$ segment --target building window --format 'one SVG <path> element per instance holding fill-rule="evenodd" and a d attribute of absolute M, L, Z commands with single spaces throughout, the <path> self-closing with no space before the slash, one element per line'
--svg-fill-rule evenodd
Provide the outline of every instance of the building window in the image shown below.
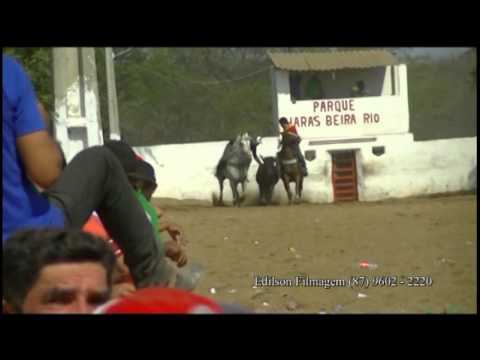
<path fill-rule="evenodd" d="M 322 82 L 320 78 L 317 73 L 297 72 L 289 72 L 290 89 L 291 99 L 294 102 L 298 100 L 316 100 L 326 98 L 323 90 Z"/>
<path fill-rule="evenodd" d="M 300 86 L 301 78 L 300 73 L 295 72 L 291 72 L 289 73 L 290 93 L 292 102 L 294 102 L 297 100 L 301 100 L 300 91 Z"/>

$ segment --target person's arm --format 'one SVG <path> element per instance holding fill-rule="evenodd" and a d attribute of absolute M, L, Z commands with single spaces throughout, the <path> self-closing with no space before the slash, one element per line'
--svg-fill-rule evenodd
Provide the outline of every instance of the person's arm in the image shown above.
<path fill-rule="evenodd" d="M 173 240 L 170 240 L 165 242 L 165 256 L 166 256 L 176 263 L 178 267 L 182 267 L 186 265 L 188 261 L 188 259 L 186 253 L 185 248 L 183 247 L 177 242 Z"/>
<path fill-rule="evenodd" d="M 172 239 L 178 243 L 182 245 L 186 245 L 187 243 L 182 230 L 178 225 L 171 223 L 164 222 L 159 224 L 159 231 L 162 232 L 167 231 Z"/>
<path fill-rule="evenodd" d="M 51 138 L 46 131 L 38 131 L 33 133 L 26 135 L 17 138 L 17 147 L 28 177 L 42 188 L 48 188 L 57 180 L 61 173 L 62 157 L 57 145 Z"/>
<path fill-rule="evenodd" d="M 172 223 L 163 223 L 159 225 L 159 232 L 167 231 L 172 239 L 165 242 L 165 255 L 177 264 L 177 266 L 181 267 L 185 266 L 188 261 L 188 258 L 184 247 L 187 243 L 183 235 L 183 232 L 179 226 Z"/>
<path fill-rule="evenodd" d="M 57 146 L 46 130 L 46 127 L 39 110 L 37 100 L 29 78 L 23 71 L 18 64 L 15 69 L 15 80 L 18 84 L 18 91 L 15 98 L 15 125 L 16 141 L 18 150 L 27 175 L 31 180 L 43 188 L 47 188 L 53 184 L 60 175 L 61 171 L 62 156 Z"/>
<path fill-rule="evenodd" d="M 157 215 L 157 217 L 160 221 L 160 218 L 164 216 L 164 212 L 159 206 L 155 206 L 155 208 Z"/>

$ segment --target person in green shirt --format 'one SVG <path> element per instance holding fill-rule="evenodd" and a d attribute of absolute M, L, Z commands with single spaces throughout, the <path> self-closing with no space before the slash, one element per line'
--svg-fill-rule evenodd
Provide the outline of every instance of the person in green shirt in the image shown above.
<path fill-rule="evenodd" d="M 322 85 L 320 80 L 318 76 L 318 74 L 312 74 L 308 80 L 305 86 L 305 98 L 310 100 L 315 99 L 323 99 L 324 95 Z"/>
<path fill-rule="evenodd" d="M 134 171 L 127 174 L 134 190 L 134 194 L 144 210 L 151 223 L 161 247 L 165 252 L 166 256 L 175 261 L 179 267 L 183 267 L 187 262 L 187 258 L 184 247 L 187 244 L 183 238 L 181 229 L 177 225 L 170 223 L 165 223 L 160 224 L 158 215 L 159 209 L 153 206 L 150 201 L 153 194 L 157 186 L 154 168 L 147 162 L 141 159 L 137 159 L 136 167 Z M 164 231 L 168 232 L 173 240 L 163 242 L 159 234 Z"/>
<path fill-rule="evenodd" d="M 152 166 L 137 156 L 129 144 L 124 141 L 111 140 L 106 142 L 104 146 L 114 153 L 124 169 L 127 175 L 135 196 L 144 210 L 152 225 L 155 230 L 155 234 L 161 253 L 174 262 L 180 268 L 186 265 L 188 261 L 185 249 L 186 242 L 182 231 L 179 226 L 171 223 L 160 223 L 159 218 L 161 214 L 161 210 L 152 205 L 150 201 L 153 194 L 157 186 L 154 170 Z M 184 289 L 191 290 L 195 287 L 194 281 L 184 276 L 174 269 L 171 269 L 172 275 L 171 286 Z M 159 234 L 166 231 L 172 238 L 165 242 Z"/>

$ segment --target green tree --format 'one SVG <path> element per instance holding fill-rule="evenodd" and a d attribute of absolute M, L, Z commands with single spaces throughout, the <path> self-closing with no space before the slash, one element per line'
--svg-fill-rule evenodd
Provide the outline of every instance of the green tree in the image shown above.
<path fill-rule="evenodd" d="M 30 77 L 36 92 L 38 98 L 51 113 L 54 109 L 54 90 L 53 83 L 52 52 L 52 48 L 41 47 L 37 48 L 3 48 L 3 53 L 10 55 L 20 62 Z"/>

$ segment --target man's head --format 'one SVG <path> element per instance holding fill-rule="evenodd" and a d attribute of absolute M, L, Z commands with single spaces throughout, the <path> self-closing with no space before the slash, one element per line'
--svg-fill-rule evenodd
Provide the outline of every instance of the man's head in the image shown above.
<path fill-rule="evenodd" d="M 120 162 L 123 168 L 127 174 L 131 172 L 135 171 L 136 165 L 137 160 L 136 155 L 132 147 L 126 142 L 122 140 L 111 140 L 104 143 L 104 146 L 108 148 L 117 158 Z"/>
<path fill-rule="evenodd" d="M 365 87 L 365 86 L 364 82 L 360 80 L 361 81 L 356 81 L 352 87 L 352 90 L 355 92 L 360 92 L 364 91 Z"/>
<path fill-rule="evenodd" d="M 289 124 L 289 122 L 287 118 L 285 117 L 283 117 L 279 119 L 279 123 L 281 127 L 285 130 L 288 128 Z"/>
<path fill-rule="evenodd" d="M 147 162 L 141 159 L 137 159 L 135 169 L 134 171 L 128 173 L 128 177 L 130 182 L 135 189 L 141 191 L 147 200 L 150 200 L 153 194 L 157 187 L 155 172 L 154 168 Z"/>
<path fill-rule="evenodd" d="M 153 167 L 148 163 L 137 156 L 131 146 L 127 142 L 119 140 L 113 140 L 105 142 L 104 146 L 108 148 L 119 160 L 132 186 L 136 190 L 141 190 L 145 197 L 150 200 L 157 186 Z"/>
<path fill-rule="evenodd" d="M 15 313 L 91 313 L 97 307 L 110 299 L 112 284 L 112 274 L 115 262 L 115 256 L 106 242 L 89 234 L 80 231 L 38 230 L 29 230 L 16 233 L 7 240 L 3 248 L 3 295 L 7 305 L 7 311 Z"/>

